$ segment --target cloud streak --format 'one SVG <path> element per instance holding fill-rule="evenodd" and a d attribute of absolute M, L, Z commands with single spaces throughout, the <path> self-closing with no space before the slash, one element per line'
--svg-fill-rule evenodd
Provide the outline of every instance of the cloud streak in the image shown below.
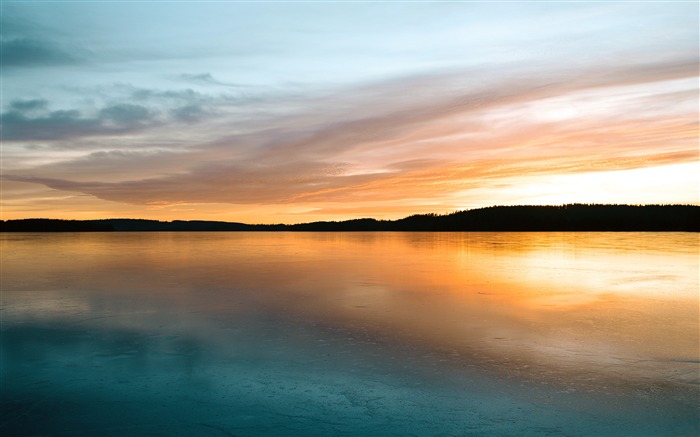
<path fill-rule="evenodd" d="M 698 162 L 698 151 L 683 151 L 626 158 L 622 157 L 591 160 L 571 160 L 568 156 L 526 161 L 514 160 L 484 160 L 453 164 L 415 171 L 352 175 L 345 175 L 342 166 L 327 166 L 305 162 L 296 162 L 270 167 L 251 164 L 240 166 L 208 166 L 194 170 L 184 175 L 117 182 L 77 181 L 36 177 L 6 176 L 8 180 L 36 183 L 58 190 L 81 192 L 106 200 L 135 204 L 222 203 L 243 204 L 283 204 L 313 202 L 329 202 L 386 201 L 433 198 L 458 191 L 489 186 L 500 181 L 516 179 L 525 176 L 566 174 L 637 169 L 653 166 Z"/>
<path fill-rule="evenodd" d="M 250 87 L 247 85 L 225 82 L 217 79 L 210 73 L 190 74 L 192 73 L 183 73 L 176 77 L 181 80 L 195 84 L 204 85 L 210 85 L 227 87 L 238 88 Z"/>
<path fill-rule="evenodd" d="M 612 74 L 573 76 L 535 78 L 516 84 L 509 80 L 454 94 L 455 85 L 442 92 L 416 92 L 409 98 L 397 93 L 402 89 L 429 90 L 433 82 L 444 87 L 445 79 L 421 77 L 354 90 L 342 111 L 314 112 L 275 120 L 276 129 L 265 129 L 243 135 L 229 135 L 223 139 L 193 147 L 179 156 L 170 156 L 171 162 L 180 160 L 179 170 L 170 175 L 118 181 L 83 181 L 35 176 L 29 170 L 7 178 L 17 181 L 39 183 L 55 189 L 85 193 L 106 200 L 136 204 L 181 203 L 283 204 L 318 202 L 387 201 L 406 199 L 429 199 L 514 178 L 548 174 L 612 171 L 691 162 L 699 157 L 694 145 L 698 128 L 696 114 L 690 113 L 657 120 L 620 110 L 636 104 L 635 98 L 614 109 L 603 105 L 603 113 L 578 115 L 574 123 L 515 121 L 492 130 L 483 125 L 495 116 L 502 118 L 521 107 L 552 98 L 561 98 L 583 92 L 589 100 L 593 94 L 606 103 L 605 96 L 620 87 L 639 86 L 645 91 L 640 98 L 647 102 L 666 99 L 670 93 L 654 86 L 693 76 L 692 61 L 669 66 L 633 65 Z M 144 108 L 121 105 L 101 110 L 98 126 L 103 129 L 107 120 L 127 130 L 148 116 Z M 123 161 L 148 159 L 157 171 L 159 155 L 119 155 L 111 172 L 116 173 L 129 164 Z M 91 160 L 99 158 L 104 171 L 110 174 L 109 157 L 100 154 L 71 167 L 72 171 L 95 166 Z M 64 163 L 37 172 L 45 174 L 65 174 L 68 164 Z M 321 97 L 312 103 L 321 111 L 330 99 Z M 620 116 L 612 120 L 605 116 L 611 109 Z"/>

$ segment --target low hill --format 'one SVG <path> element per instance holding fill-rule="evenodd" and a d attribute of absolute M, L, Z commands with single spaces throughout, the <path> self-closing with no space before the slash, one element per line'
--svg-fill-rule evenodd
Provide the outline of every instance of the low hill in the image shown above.
<path fill-rule="evenodd" d="M 499 206 L 461 211 L 444 215 L 430 214 L 414 215 L 397 220 L 358 219 L 345 221 L 316 222 L 290 225 L 279 224 L 273 225 L 210 221 L 175 221 L 169 222 L 137 219 L 71 220 L 43 219 L 27 219 L 0 221 L 0 232 L 88 232 L 201 231 L 687 231 L 700 232 L 700 206 L 692 205 L 603 205 L 573 204 L 559 206 Z"/>

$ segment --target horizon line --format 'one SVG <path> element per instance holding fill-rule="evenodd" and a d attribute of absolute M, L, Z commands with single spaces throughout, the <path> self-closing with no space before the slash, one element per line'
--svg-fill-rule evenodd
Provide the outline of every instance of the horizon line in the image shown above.
<path fill-rule="evenodd" d="M 308 222 L 290 223 L 249 223 L 234 221 L 199 219 L 194 218 L 190 219 L 180 219 L 166 220 L 152 219 L 137 217 L 111 217 L 88 219 L 73 219 L 42 217 L 30 217 L 11 219 L 0 219 L 0 221 L 5 223 L 14 221 L 33 220 L 47 220 L 80 222 L 122 220 L 148 221 L 162 223 L 191 222 L 202 222 L 236 224 L 240 224 L 252 226 L 292 226 L 319 223 L 340 223 L 364 220 L 373 220 L 379 222 L 394 222 L 407 219 L 413 217 L 430 216 L 435 217 L 445 217 L 466 212 L 497 208 L 556 208 L 579 207 L 696 207 L 700 208 L 700 204 L 662 203 L 635 204 L 615 203 L 576 203 L 554 204 L 542 204 L 530 205 L 526 204 L 504 205 L 493 205 L 484 207 L 470 208 L 443 213 L 422 213 L 410 214 L 400 218 L 392 219 L 377 219 L 373 217 L 369 217 L 351 218 L 339 220 L 324 220 Z"/>

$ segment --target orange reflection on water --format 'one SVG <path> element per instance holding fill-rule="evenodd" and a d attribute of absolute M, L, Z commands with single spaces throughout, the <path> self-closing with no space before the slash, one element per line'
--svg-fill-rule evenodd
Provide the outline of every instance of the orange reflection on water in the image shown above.
<path fill-rule="evenodd" d="M 159 233 L 125 234 L 3 235 L 3 323 L 24 323 L 37 318 L 88 321 L 97 313 L 103 316 L 98 323 L 132 327 L 147 323 L 141 314 L 158 314 L 160 327 L 191 325 L 190 331 L 225 348 L 227 340 L 214 330 L 213 321 L 259 312 L 291 318 L 312 326 L 334 326 L 359 334 L 409 344 L 461 362 L 511 372 L 559 372 L 562 378 L 600 378 L 601 374 L 687 383 L 698 382 L 698 235 L 687 233 Z"/>
<path fill-rule="evenodd" d="M 584 366 L 626 374 L 637 373 L 646 377 L 670 377 L 687 382 L 698 381 L 698 240 L 696 234 L 668 233 L 516 233 L 418 234 L 303 236 L 309 246 L 319 250 L 319 258 L 329 257 L 319 267 L 321 271 L 335 272 L 321 287 L 328 291 L 309 309 L 312 317 L 365 326 L 459 353 L 475 354 L 490 360 L 520 361 L 524 367 L 545 363 Z M 310 272 L 303 275 L 317 282 L 319 275 Z M 343 265 L 334 264 L 340 253 L 343 258 Z"/>

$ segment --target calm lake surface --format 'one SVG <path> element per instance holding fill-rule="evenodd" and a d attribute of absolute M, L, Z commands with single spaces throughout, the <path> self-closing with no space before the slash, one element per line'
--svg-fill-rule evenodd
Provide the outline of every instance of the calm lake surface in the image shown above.
<path fill-rule="evenodd" d="M 154 435 L 269 436 L 374 435 L 378 436 L 547 435 L 675 436 L 700 434 L 699 295 L 699 234 L 687 233 L 131 233 L 1 234 L 1 375 L 0 435 Z"/>

